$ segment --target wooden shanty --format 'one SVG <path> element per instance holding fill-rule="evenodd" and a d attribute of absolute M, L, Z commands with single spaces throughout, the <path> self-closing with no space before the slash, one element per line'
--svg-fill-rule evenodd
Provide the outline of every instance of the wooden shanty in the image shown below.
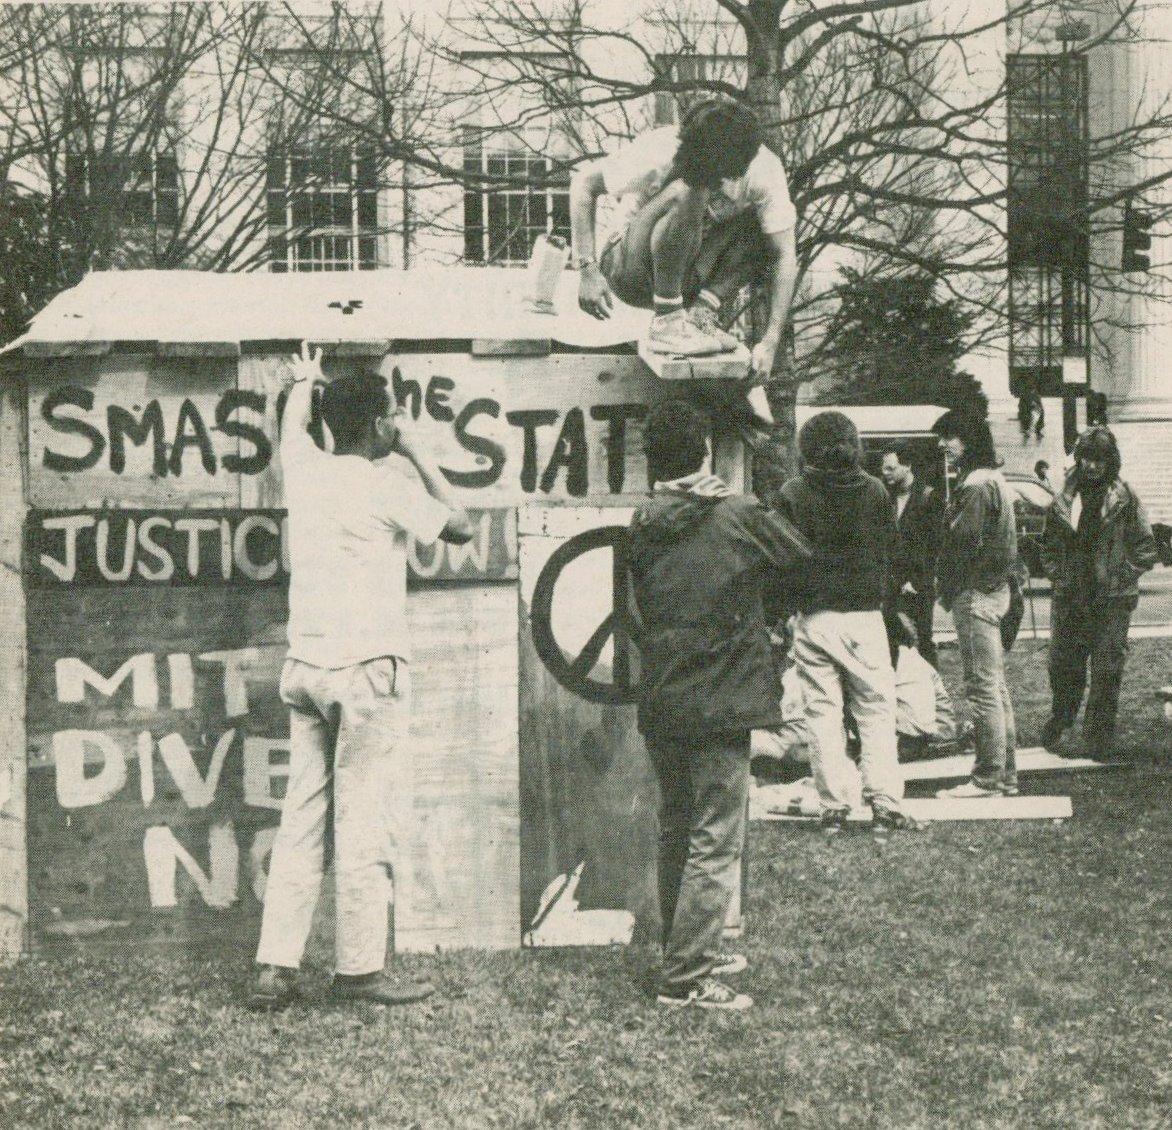
<path fill-rule="evenodd" d="M 275 691 L 283 655 L 288 570 L 277 436 L 281 371 L 302 339 L 323 345 L 328 358 L 370 357 L 417 421 L 460 501 L 473 510 L 478 535 L 468 547 L 411 547 L 409 613 L 414 638 L 416 766 L 409 837 L 422 905 L 394 907 L 394 946 L 402 950 L 542 944 L 542 921 L 558 922 L 556 940 L 600 940 L 655 926 L 653 789 L 629 703 L 633 661 L 616 607 L 614 534 L 647 484 L 640 439 L 647 407 L 680 387 L 655 376 L 636 354 L 648 314 L 622 307 L 603 324 L 578 313 L 569 275 L 553 316 L 525 309 L 523 273 L 458 269 L 300 275 L 97 272 L 53 301 L 0 357 L 0 735 L 0 956 L 57 944 L 252 947 L 268 856 L 288 769 L 288 720 Z M 716 435 L 717 467 L 737 485 L 745 480 L 741 442 Z"/>

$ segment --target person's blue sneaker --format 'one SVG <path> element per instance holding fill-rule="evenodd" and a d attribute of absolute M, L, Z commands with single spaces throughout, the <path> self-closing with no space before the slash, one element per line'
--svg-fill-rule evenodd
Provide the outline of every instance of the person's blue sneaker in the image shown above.
<path fill-rule="evenodd" d="M 687 1007 L 712 1010 L 743 1011 L 752 1007 L 754 1002 L 751 996 L 735 991 L 718 979 L 710 976 L 700 979 L 690 986 L 661 989 L 657 996 L 657 1003 L 670 1007 Z"/>

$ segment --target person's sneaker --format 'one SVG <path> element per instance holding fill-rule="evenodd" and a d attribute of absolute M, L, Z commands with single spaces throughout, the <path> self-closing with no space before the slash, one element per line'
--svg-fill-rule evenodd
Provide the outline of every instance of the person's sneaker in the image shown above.
<path fill-rule="evenodd" d="M 924 826 L 922 822 L 913 818 L 901 810 L 882 803 L 872 803 L 873 825 L 874 830 L 901 831 L 921 831 Z"/>
<path fill-rule="evenodd" d="M 847 826 L 851 810 L 844 808 L 827 808 L 822 811 L 820 821 L 822 830 L 828 834 L 835 834 L 844 830 Z"/>
<path fill-rule="evenodd" d="M 733 351 L 738 347 L 739 343 L 736 337 L 729 333 L 720 325 L 717 314 L 707 303 L 698 301 L 688 309 L 688 316 L 695 326 L 721 343 L 723 351 Z"/>
<path fill-rule="evenodd" d="M 435 988 L 428 982 L 419 982 L 404 984 L 391 981 L 384 972 L 366 976 L 352 977 L 334 976 L 328 993 L 335 1003 L 370 1003 L 384 1005 L 399 1005 L 419 1002 L 433 994 Z"/>
<path fill-rule="evenodd" d="M 250 1009 L 257 1011 L 273 1011 L 284 1008 L 300 998 L 296 971 L 288 968 L 263 964 L 258 971 L 247 996 L 247 1004 Z"/>
<path fill-rule="evenodd" d="M 653 352 L 681 356 L 701 356 L 721 353 L 727 351 L 719 339 L 701 330 L 690 318 L 687 311 L 682 309 L 666 314 L 656 315 L 652 320 L 648 337 L 649 346 Z"/>
<path fill-rule="evenodd" d="M 1012 797 L 1020 796 L 1020 790 L 1016 781 L 1006 781 L 1000 783 L 997 787 L 1001 795 Z"/>
<path fill-rule="evenodd" d="M 1062 735 L 1066 727 L 1058 718 L 1051 716 L 1043 726 L 1040 736 L 1040 744 L 1045 748 L 1053 752 L 1055 748 L 1059 743 Z"/>
<path fill-rule="evenodd" d="M 998 797 L 1004 795 L 998 787 L 991 788 L 983 786 L 972 780 L 960 785 L 945 789 L 939 790 L 935 794 L 936 798 L 957 799 L 973 799 L 993 797 Z"/>
<path fill-rule="evenodd" d="M 732 953 L 722 953 L 717 955 L 710 973 L 713 976 L 730 976 L 743 972 L 748 966 L 747 958 L 743 955 Z"/>
<path fill-rule="evenodd" d="M 741 1011 L 751 1008 L 754 1002 L 751 996 L 736 991 L 718 979 L 710 976 L 701 979 L 691 986 L 678 989 L 661 990 L 657 996 L 657 1003 L 671 1007 L 689 1007 L 714 1010 Z"/>

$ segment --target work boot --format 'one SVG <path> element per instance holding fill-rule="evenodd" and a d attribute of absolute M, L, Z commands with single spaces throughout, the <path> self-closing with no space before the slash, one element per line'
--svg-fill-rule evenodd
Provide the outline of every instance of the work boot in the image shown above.
<path fill-rule="evenodd" d="M 702 356 L 722 353 L 727 351 L 721 340 L 699 328 L 689 316 L 688 312 L 681 308 L 670 313 L 655 315 L 651 323 L 648 338 L 648 344 L 651 350 L 657 353 L 679 356 Z"/>

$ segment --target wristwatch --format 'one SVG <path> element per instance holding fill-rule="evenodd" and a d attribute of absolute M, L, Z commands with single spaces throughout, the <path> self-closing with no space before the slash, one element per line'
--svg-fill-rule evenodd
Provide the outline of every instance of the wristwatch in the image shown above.
<path fill-rule="evenodd" d="M 574 269 L 581 271 L 590 266 L 597 265 L 597 259 L 592 256 L 575 256 L 573 262 Z"/>

